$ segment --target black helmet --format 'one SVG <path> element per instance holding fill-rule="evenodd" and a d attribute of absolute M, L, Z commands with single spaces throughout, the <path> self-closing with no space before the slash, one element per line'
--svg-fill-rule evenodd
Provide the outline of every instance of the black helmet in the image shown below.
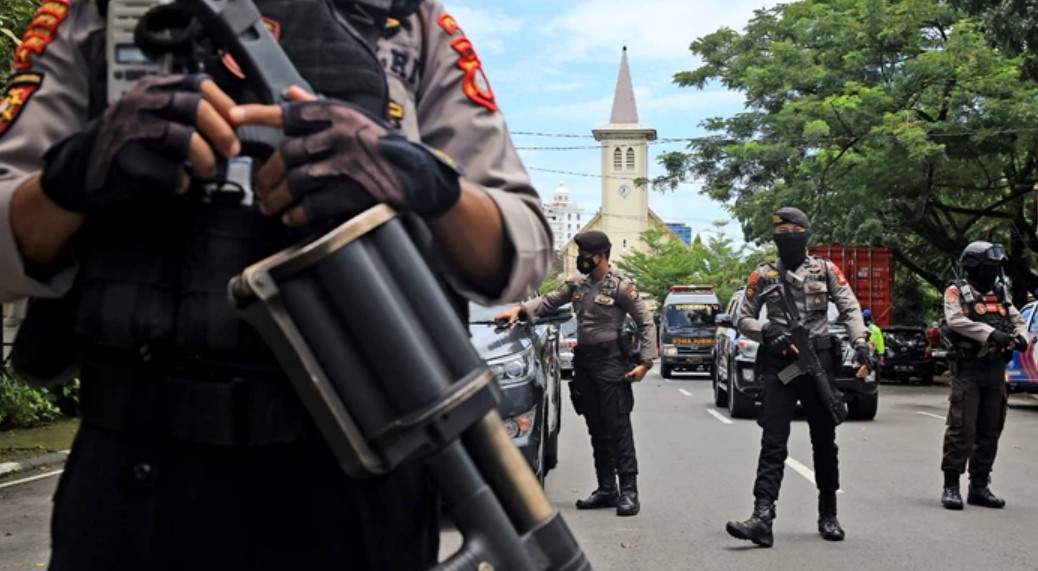
<path fill-rule="evenodd" d="M 965 248 L 960 257 L 960 262 L 963 267 L 968 268 L 974 268 L 984 265 L 1000 266 L 1005 264 L 1008 260 L 1005 249 L 1002 245 L 983 241 L 977 241 L 971 243 Z"/>

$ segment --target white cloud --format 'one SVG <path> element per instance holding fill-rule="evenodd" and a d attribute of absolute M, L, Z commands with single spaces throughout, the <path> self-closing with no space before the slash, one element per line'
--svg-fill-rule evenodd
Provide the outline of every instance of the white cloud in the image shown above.
<path fill-rule="evenodd" d="M 500 53 L 508 49 L 506 38 L 520 33 L 524 26 L 524 19 L 509 16 L 505 11 L 499 8 L 475 7 L 463 4 L 451 4 L 449 11 L 455 18 L 478 51 L 493 53 Z"/>

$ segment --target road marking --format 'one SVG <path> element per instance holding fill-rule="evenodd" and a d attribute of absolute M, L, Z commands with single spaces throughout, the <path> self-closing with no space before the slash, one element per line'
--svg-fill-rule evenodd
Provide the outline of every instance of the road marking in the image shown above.
<path fill-rule="evenodd" d="M 684 389 L 679 389 L 679 393 L 680 392 L 686 396 L 688 397 L 692 397 L 693 395 L 694 394 Z"/>
<path fill-rule="evenodd" d="M 707 412 L 721 422 L 725 424 L 733 424 L 733 421 L 731 419 L 727 418 L 716 410 L 717 409 L 709 408 L 708 407 Z"/>
<path fill-rule="evenodd" d="M 814 485 L 816 485 L 815 476 L 813 471 L 805 465 L 790 457 L 787 457 L 785 464 L 801 475 Z M 846 493 L 841 489 L 836 492 L 840 494 Z"/>
<path fill-rule="evenodd" d="M 38 475 L 22 479 L 0 484 L 0 488 L 4 488 L 45 478 L 53 476 L 60 475 L 65 470 L 59 470 L 52 472 Z"/>
<path fill-rule="evenodd" d="M 931 413 L 921 411 L 917 411 L 917 414 L 927 416 L 941 420 L 945 420 L 947 419 L 943 416 Z"/>

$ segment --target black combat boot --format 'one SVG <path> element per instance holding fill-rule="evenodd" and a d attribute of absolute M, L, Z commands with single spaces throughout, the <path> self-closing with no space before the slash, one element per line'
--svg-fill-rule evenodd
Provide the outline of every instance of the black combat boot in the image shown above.
<path fill-rule="evenodd" d="M 985 474 L 971 475 L 967 503 L 974 505 L 992 508 L 1002 508 L 1006 505 L 1004 499 L 998 497 L 993 494 L 989 487 L 989 475 Z"/>
<path fill-rule="evenodd" d="M 823 539 L 830 541 L 842 541 L 845 537 L 845 533 L 840 524 L 837 518 L 837 501 L 835 492 L 819 492 L 819 512 L 818 529 Z"/>
<path fill-rule="evenodd" d="M 754 544 L 770 548 L 773 544 L 772 524 L 775 517 L 775 506 L 772 500 L 765 498 L 756 498 L 753 513 L 747 521 L 741 522 L 729 521 L 726 526 L 727 533 L 738 539 L 751 540 Z"/>
<path fill-rule="evenodd" d="M 619 476 L 620 484 L 620 493 L 617 502 L 617 516 L 633 516 L 638 514 L 640 510 L 640 504 L 638 499 L 637 480 L 636 474 L 622 474 Z"/>
<path fill-rule="evenodd" d="M 941 503 L 945 509 L 954 510 L 962 510 L 964 506 L 960 493 L 959 478 L 959 474 L 954 471 L 944 471 L 944 487 L 941 499 Z"/>
<path fill-rule="evenodd" d="M 611 508 L 617 505 L 618 494 L 615 477 L 612 473 L 607 474 L 597 473 L 598 484 L 598 488 L 587 497 L 576 501 L 576 508 L 583 510 L 590 509 Z"/>

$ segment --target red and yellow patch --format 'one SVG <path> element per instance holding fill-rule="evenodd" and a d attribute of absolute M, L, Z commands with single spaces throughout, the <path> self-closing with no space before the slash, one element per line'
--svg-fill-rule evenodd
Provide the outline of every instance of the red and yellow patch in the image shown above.
<path fill-rule="evenodd" d="M 639 299 L 639 293 L 635 285 L 632 285 L 627 288 L 626 293 L 630 299 L 635 300 Z"/>
<path fill-rule="evenodd" d="M 49 44 L 58 37 L 57 30 L 60 25 L 67 17 L 71 9 L 69 0 L 45 0 L 37 11 L 25 30 L 20 43 L 14 54 L 14 70 L 19 71 L 29 70 L 33 64 L 33 54 L 39 56 L 43 54 Z"/>
<path fill-rule="evenodd" d="M 954 304 L 959 303 L 959 293 L 958 288 L 952 286 L 947 289 L 945 293 L 945 299 L 946 303 Z"/>
<path fill-rule="evenodd" d="M 29 100 L 42 84 L 45 75 L 38 73 L 16 73 L 10 80 L 5 90 L 0 95 L 0 137 L 4 134 L 15 122 Z"/>
<path fill-rule="evenodd" d="M 835 264 L 831 264 L 832 270 L 837 279 L 838 284 L 842 286 L 847 286 L 848 282 L 840 267 Z"/>
<path fill-rule="evenodd" d="M 484 71 L 480 60 L 471 41 L 467 38 L 455 19 L 448 14 L 444 14 L 438 19 L 438 24 L 449 36 L 454 37 L 451 43 L 452 48 L 460 55 L 456 65 L 465 73 L 462 82 L 462 89 L 467 98 L 477 104 L 495 113 L 498 109 L 495 96 Z"/>
<path fill-rule="evenodd" d="M 749 286 L 754 286 L 758 284 L 761 280 L 761 276 L 758 271 L 753 271 L 750 275 L 747 282 Z"/>
<path fill-rule="evenodd" d="M 222 62 L 227 69 L 234 75 L 240 79 L 245 79 L 245 74 L 229 52 L 222 57 Z M 280 42 L 280 24 L 276 21 L 266 17 L 262 17 L 264 26 L 276 41 Z"/>

